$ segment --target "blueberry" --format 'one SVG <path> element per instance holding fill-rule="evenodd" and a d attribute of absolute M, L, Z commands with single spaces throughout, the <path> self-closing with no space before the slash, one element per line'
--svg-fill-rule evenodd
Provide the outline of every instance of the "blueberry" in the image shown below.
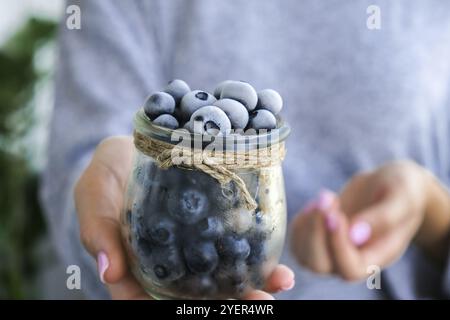
<path fill-rule="evenodd" d="M 172 96 L 177 104 L 179 104 L 181 100 L 184 95 L 191 91 L 190 87 L 188 85 L 185 81 L 177 79 L 173 79 L 175 80 L 170 81 L 164 90 L 164 91 Z"/>
<path fill-rule="evenodd" d="M 185 275 L 186 271 L 180 251 L 174 246 L 155 246 L 152 251 L 150 259 L 147 259 L 140 262 L 144 264 L 142 266 L 146 274 L 150 275 L 153 279 L 159 282 L 170 282 L 179 279 Z"/>
<path fill-rule="evenodd" d="M 173 116 L 169 114 L 163 114 L 159 116 L 152 121 L 153 124 L 171 129 L 177 129 L 179 126 L 179 124 L 176 118 Z"/>
<path fill-rule="evenodd" d="M 252 227 L 253 221 L 251 212 L 243 208 L 238 208 L 228 213 L 227 213 L 226 217 L 227 225 L 231 226 L 232 230 L 239 234 L 245 233 L 247 231 Z"/>
<path fill-rule="evenodd" d="M 183 129 L 185 129 L 189 131 L 190 132 L 192 132 L 191 125 L 190 126 L 190 121 L 188 121 L 183 125 Z"/>
<path fill-rule="evenodd" d="M 217 249 L 221 257 L 230 262 L 244 260 L 249 256 L 250 252 L 250 247 L 248 242 L 245 238 L 234 235 L 225 236 L 217 241 Z"/>
<path fill-rule="evenodd" d="M 246 281 L 248 270 L 248 269 L 244 262 L 239 262 L 233 265 L 227 264 L 222 265 L 221 269 L 216 272 L 217 273 L 220 271 L 228 281 L 230 281 L 234 284 L 238 284 Z"/>
<path fill-rule="evenodd" d="M 165 187 L 170 190 L 176 188 L 184 179 L 185 170 L 175 166 L 173 166 L 165 170 L 159 169 L 158 170 L 158 176 L 154 178 L 154 179 L 158 181 L 160 186 Z"/>
<path fill-rule="evenodd" d="M 262 224 L 264 220 L 263 213 L 261 211 L 257 211 L 254 213 L 255 223 L 258 225 Z"/>
<path fill-rule="evenodd" d="M 147 226 L 144 219 L 143 215 L 139 215 L 137 214 L 133 216 L 132 228 L 133 228 L 132 232 L 135 232 L 138 239 L 139 240 L 143 239 L 148 240 Z"/>
<path fill-rule="evenodd" d="M 204 193 L 197 189 L 193 188 L 186 188 L 176 191 L 172 190 L 169 196 L 168 203 L 168 210 L 171 215 L 178 221 L 185 224 L 193 224 L 197 222 L 201 219 L 205 217 L 208 211 L 209 205 L 208 199 Z"/>
<path fill-rule="evenodd" d="M 216 101 L 216 98 L 212 95 L 204 91 L 198 90 L 194 90 L 184 95 L 180 103 L 180 107 L 181 115 L 184 119 L 190 119 L 191 115 L 197 110 L 204 106 L 211 105 Z"/>
<path fill-rule="evenodd" d="M 183 249 L 186 264 L 190 271 L 196 274 L 207 274 L 213 271 L 217 267 L 219 259 L 214 243 L 210 242 L 202 242 L 194 241 L 192 242 L 188 242 Z"/>
<path fill-rule="evenodd" d="M 215 180 L 209 184 L 208 193 L 209 191 L 209 197 L 214 200 L 213 206 L 221 212 L 223 212 L 231 209 L 237 207 L 240 201 L 240 194 L 234 181 L 229 182 L 228 184 L 222 186 Z"/>
<path fill-rule="evenodd" d="M 260 272 L 256 272 L 252 274 L 251 278 L 252 288 L 255 289 L 263 289 L 265 285 L 266 282 L 262 273 Z"/>
<path fill-rule="evenodd" d="M 207 217 L 199 222 L 197 226 L 197 231 L 200 237 L 207 239 L 216 239 L 222 235 L 224 231 L 224 228 L 222 223 L 219 217 Z"/>
<path fill-rule="evenodd" d="M 150 239 L 157 243 L 161 245 L 169 245 L 175 241 L 176 227 L 175 223 L 170 219 L 166 217 L 156 217 L 150 220 L 147 224 L 147 234 L 149 235 Z"/>
<path fill-rule="evenodd" d="M 256 107 L 258 99 L 257 93 L 253 87 L 249 84 L 244 82 L 238 81 L 233 81 L 224 85 L 221 94 L 220 98 L 223 99 L 227 98 L 235 100 L 239 102 L 245 106 L 248 111 L 252 111 Z"/>
<path fill-rule="evenodd" d="M 247 286 L 248 278 L 248 269 L 244 262 L 239 262 L 233 265 L 228 264 L 224 264 L 217 268 L 213 275 L 214 279 L 216 279 L 220 289 L 220 291 L 228 295 L 232 295 L 233 297 L 238 298 L 242 296 Z"/>
<path fill-rule="evenodd" d="M 219 83 L 214 90 L 213 95 L 218 99 L 220 99 L 221 94 L 224 86 L 229 83 L 234 82 L 231 80 L 226 80 Z"/>
<path fill-rule="evenodd" d="M 143 190 L 143 197 L 145 197 L 140 205 L 143 209 L 145 216 L 146 226 L 151 226 L 152 222 L 156 221 L 157 222 L 159 218 L 159 213 L 165 211 L 168 195 L 169 186 L 165 185 L 162 181 L 155 180 L 149 183 L 149 188 Z"/>
<path fill-rule="evenodd" d="M 144 238 L 140 237 L 137 240 L 137 247 L 136 249 L 137 253 L 141 260 L 150 259 L 152 252 L 153 252 L 154 244 L 153 244 L 148 240 Z"/>
<path fill-rule="evenodd" d="M 147 116 L 151 119 L 155 119 L 157 117 L 162 114 L 170 114 L 174 112 L 175 108 L 175 101 L 172 96 L 167 93 L 163 92 L 157 92 L 148 97 L 145 103 L 144 107 L 144 111 Z"/>
<path fill-rule="evenodd" d="M 248 237 L 248 241 L 250 246 L 250 253 L 246 260 L 248 265 L 257 265 L 262 263 L 265 259 L 265 246 L 267 235 L 262 232 L 258 232 Z"/>
<path fill-rule="evenodd" d="M 250 115 L 248 126 L 251 129 L 259 130 L 264 129 L 270 130 L 271 129 L 275 129 L 276 127 L 276 122 L 277 122 L 275 117 L 270 111 L 262 109 L 258 110 L 254 110 Z"/>
<path fill-rule="evenodd" d="M 213 104 L 221 109 L 228 117 L 230 121 L 233 128 L 236 129 L 244 129 L 248 122 L 248 118 L 249 118 L 247 109 L 239 102 L 235 100 L 229 99 L 222 99 L 217 101 Z"/>
<path fill-rule="evenodd" d="M 281 110 L 283 105 L 283 101 L 282 98 L 279 93 L 274 90 L 270 89 L 265 89 L 258 92 L 258 98 L 257 109 L 264 109 L 270 111 L 272 114 L 277 115 Z"/>
<path fill-rule="evenodd" d="M 231 129 L 231 125 L 230 121 L 225 113 L 219 108 L 215 106 L 204 106 L 193 113 L 190 120 L 192 129 L 194 133 L 215 135 L 222 134 L 227 134 Z"/>
<path fill-rule="evenodd" d="M 191 297 L 201 298 L 205 297 L 210 298 L 217 293 L 217 286 L 215 282 L 210 276 L 204 275 L 189 275 L 177 281 L 177 289 L 181 291 L 184 294 Z"/>

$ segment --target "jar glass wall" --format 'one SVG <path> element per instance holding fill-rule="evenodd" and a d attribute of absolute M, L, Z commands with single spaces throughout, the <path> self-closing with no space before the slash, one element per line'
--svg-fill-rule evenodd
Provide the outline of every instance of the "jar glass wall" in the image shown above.
<path fill-rule="evenodd" d="M 233 170 L 243 181 L 250 195 L 257 203 L 256 210 L 249 210 L 245 203 L 242 193 L 234 180 L 222 185 L 210 175 L 197 169 L 173 166 L 163 170 L 153 158 L 136 149 L 133 169 L 128 182 L 122 219 L 122 230 L 133 273 L 149 294 L 156 298 L 213 299 L 240 298 L 251 290 L 264 287 L 265 281 L 278 263 L 284 244 L 286 229 L 286 208 L 283 175 L 280 162 L 267 166 Z M 168 143 L 171 131 L 152 125 L 140 111 L 135 119 L 135 129 L 142 134 Z M 282 143 L 290 131 L 287 125 L 280 123 L 280 131 L 271 143 Z M 259 140 L 250 138 L 245 143 L 258 147 Z"/>

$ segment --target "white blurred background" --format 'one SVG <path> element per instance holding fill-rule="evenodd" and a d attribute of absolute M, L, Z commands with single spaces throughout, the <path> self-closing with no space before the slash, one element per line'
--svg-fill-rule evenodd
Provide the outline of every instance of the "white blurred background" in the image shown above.
<path fill-rule="evenodd" d="M 58 19 L 64 12 L 63 8 L 64 4 L 64 0 L 0 0 L 0 45 L 23 24 L 31 15 L 54 20 Z"/>

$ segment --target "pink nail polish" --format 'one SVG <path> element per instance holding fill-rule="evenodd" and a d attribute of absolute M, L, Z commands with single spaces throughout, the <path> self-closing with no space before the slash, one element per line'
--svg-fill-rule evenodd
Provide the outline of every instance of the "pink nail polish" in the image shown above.
<path fill-rule="evenodd" d="M 109 266 L 109 260 L 105 252 L 101 251 L 98 253 L 97 260 L 98 269 L 100 280 L 103 282 L 101 283 L 106 283 L 104 277 L 104 275 Z"/>
<path fill-rule="evenodd" d="M 320 192 L 318 197 L 317 208 L 322 211 L 327 211 L 332 207 L 335 197 L 335 193 L 334 193 L 331 191 L 325 189 Z"/>
<path fill-rule="evenodd" d="M 338 218 L 337 213 L 333 212 L 329 212 L 331 213 L 327 213 L 325 217 L 326 217 L 326 225 L 328 230 L 332 232 L 338 229 Z"/>
<path fill-rule="evenodd" d="M 363 221 L 355 223 L 351 228 L 350 231 L 350 238 L 353 243 L 357 246 L 361 246 L 369 240 L 372 231 L 369 223 Z"/>
<path fill-rule="evenodd" d="M 294 287 L 295 283 L 294 279 L 289 285 L 282 286 L 281 289 L 282 291 L 286 291 L 290 290 Z"/>

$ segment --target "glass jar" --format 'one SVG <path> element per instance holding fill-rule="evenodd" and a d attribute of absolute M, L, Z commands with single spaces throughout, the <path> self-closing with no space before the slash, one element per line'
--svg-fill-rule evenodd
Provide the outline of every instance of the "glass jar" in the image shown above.
<path fill-rule="evenodd" d="M 232 170 L 245 185 L 247 191 L 257 205 L 256 209 L 249 209 L 238 183 L 234 180 L 221 184 L 209 174 L 195 167 L 177 166 L 162 168 L 156 156 L 150 156 L 136 147 L 133 169 L 129 177 L 122 217 L 122 231 L 133 274 L 150 295 L 158 299 L 219 299 L 240 298 L 253 289 L 263 289 L 266 280 L 278 263 L 284 246 L 286 227 L 286 205 L 281 160 L 271 165 L 237 168 Z M 242 150 L 255 150 L 261 147 L 263 141 L 271 146 L 284 146 L 284 141 L 291 129 L 279 119 L 279 128 L 262 135 L 236 135 L 232 145 L 234 151 L 244 146 Z M 153 125 L 141 110 L 135 116 L 135 134 L 168 144 L 177 144 L 173 140 L 173 130 Z M 197 135 L 178 130 L 183 138 L 192 138 Z"/>

